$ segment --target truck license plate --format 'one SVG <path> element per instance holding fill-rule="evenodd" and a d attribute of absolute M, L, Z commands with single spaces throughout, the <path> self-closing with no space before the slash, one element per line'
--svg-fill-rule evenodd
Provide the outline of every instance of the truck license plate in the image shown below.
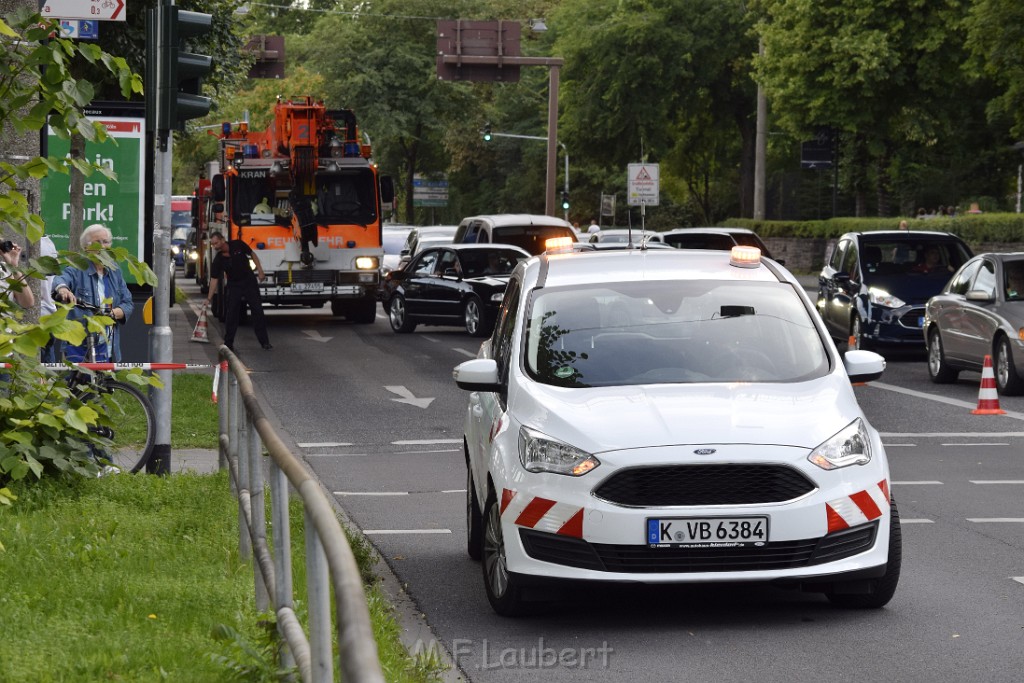
<path fill-rule="evenodd" d="M 315 282 L 310 283 L 292 283 L 291 288 L 292 292 L 323 292 L 323 283 Z"/>
<path fill-rule="evenodd" d="M 652 548 L 663 548 L 736 547 L 752 545 L 759 546 L 768 542 L 768 516 L 752 516 L 747 517 L 695 518 L 647 518 L 647 543 Z"/>

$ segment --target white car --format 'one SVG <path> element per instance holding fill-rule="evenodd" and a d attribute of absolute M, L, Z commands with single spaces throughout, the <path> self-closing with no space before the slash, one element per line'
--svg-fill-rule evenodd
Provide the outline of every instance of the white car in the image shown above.
<path fill-rule="evenodd" d="M 890 495 L 890 474 L 882 441 L 857 404 L 851 383 L 878 379 L 886 366 L 882 356 L 857 349 L 840 356 L 802 287 L 787 270 L 747 246 L 730 252 L 663 250 L 544 254 L 519 265 L 510 279 L 494 332 L 475 359 L 460 364 L 452 373 L 459 387 L 470 392 L 465 424 L 468 553 L 482 562 L 486 594 L 495 612 L 512 616 L 525 610 L 527 585 L 552 579 L 650 583 L 770 581 L 825 593 L 836 605 L 880 608 L 892 598 L 900 574 L 900 519 Z"/>

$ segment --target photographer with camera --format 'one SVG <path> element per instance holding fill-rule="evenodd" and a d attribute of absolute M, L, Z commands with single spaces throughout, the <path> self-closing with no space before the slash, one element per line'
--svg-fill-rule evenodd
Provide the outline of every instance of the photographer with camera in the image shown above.
<path fill-rule="evenodd" d="M 16 270 L 19 264 L 22 251 L 21 247 L 10 240 L 2 240 L 0 244 L 0 281 L 0 296 L 5 296 L 9 293 L 15 302 L 23 308 L 29 308 L 35 304 L 34 297 L 27 281 L 27 275 L 19 274 Z"/>

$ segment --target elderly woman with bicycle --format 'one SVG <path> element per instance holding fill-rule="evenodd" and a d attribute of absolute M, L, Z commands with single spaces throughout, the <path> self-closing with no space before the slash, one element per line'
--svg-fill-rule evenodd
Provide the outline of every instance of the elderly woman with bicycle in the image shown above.
<path fill-rule="evenodd" d="M 99 312 L 116 320 L 108 339 L 95 346 L 96 362 L 121 361 L 118 326 L 125 323 L 133 311 L 132 298 L 120 269 L 105 268 L 103 264 L 93 261 L 85 271 L 73 265 L 65 268 L 62 274 L 55 277 L 53 283 L 53 296 L 54 300 L 82 306 L 69 312 L 69 320 L 79 320 L 90 314 L 85 309 L 98 309 Z M 92 224 L 83 231 L 80 242 L 83 249 L 88 250 L 96 245 L 103 249 L 109 249 L 113 243 L 112 232 L 103 224 Z M 64 350 L 66 359 L 73 362 L 81 362 L 86 358 L 87 345 L 76 346 L 65 343 Z"/>

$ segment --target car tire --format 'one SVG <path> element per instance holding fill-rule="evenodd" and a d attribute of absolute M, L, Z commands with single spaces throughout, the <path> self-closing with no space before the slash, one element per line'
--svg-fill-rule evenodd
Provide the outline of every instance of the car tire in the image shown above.
<path fill-rule="evenodd" d="M 357 324 L 371 324 L 375 322 L 377 309 L 377 302 L 374 297 L 369 299 L 362 299 L 351 303 L 347 316 L 349 320 Z"/>
<path fill-rule="evenodd" d="M 927 346 L 927 363 L 929 375 L 933 383 L 940 384 L 948 384 L 956 381 L 959 371 L 950 366 L 944 355 L 940 332 L 936 328 L 929 331 Z"/>
<path fill-rule="evenodd" d="M 846 608 L 863 609 L 876 609 L 885 606 L 894 595 L 900 576 L 902 553 L 902 542 L 900 518 L 895 501 L 890 499 L 890 513 L 889 551 L 885 574 L 881 577 L 869 580 L 869 592 L 843 592 L 841 583 L 835 584 L 825 595 L 835 605 Z"/>
<path fill-rule="evenodd" d="M 392 297 L 388 307 L 388 316 L 390 324 L 394 332 L 399 333 L 410 333 L 415 330 L 416 324 L 411 322 L 408 315 L 405 298 L 397 294 Z"/>
<path fill-rule="evenodd" d="M 483 522 L 483 516 L 476 493 L 471 471 L 467 462 L 466 498 L 467 552 L 470 558 L 475 561 L 481 560 L 482 554 Z"/>
<path fill-rule="evenodd" d="M 1024 393 L 1024 383 L 1018 374 L 1013 358 L 1009 340 L 1006 336 L 1000 336 L 997 340 L 995 348 L 994 371 L 998 393 L 1007 396 L 1015 396 Z"/>
<path fill-rule="evenodd" d="M 483 337 L 487 335 L 487 331 L 486 317 L 483 305 L 479 297 L 473 295 L 464 304 L 463 311 L 464 325 L 467 333 L 473 337 Z"/>
<path fill-rule="evenodd" d="M 525 613 L 527 604 L 523 599 L 523 589 L 521 576 L 508 571 L 501 522 L 500 508 L 493 489 L 489 494 L 483 516 L 482 561 L 482 574 L 487 598 L 494 611 L 501 616 L 518 616 Z"/>

